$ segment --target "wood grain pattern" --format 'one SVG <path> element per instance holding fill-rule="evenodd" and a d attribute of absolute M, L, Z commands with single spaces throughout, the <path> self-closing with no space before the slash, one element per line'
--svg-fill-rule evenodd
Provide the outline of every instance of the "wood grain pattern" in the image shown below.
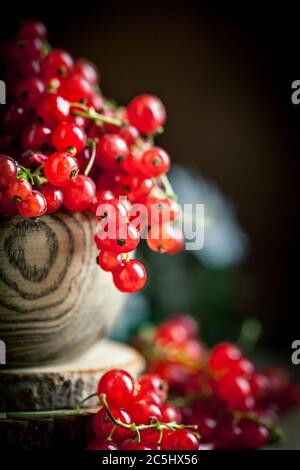
<path fill-rule="evenodd" d="M 101 271 L 95 263 L 97 252 L 93 239 L 95 230 L 95 218 L 88 213 L 73 214 L 61 211 L 52 215 L 47 215 L 37 221 L 24 219 L 18 216 L 2 219 L 0 223 L 0 339 L 6 343 L 7 366 L 26 366 L 53 361 L 63 360 L 70 355 L 78 354 L 98 338 L 104 336 L 111 328 L 125 298 L 114 288 L 110 274 Z"/>
<path fill-rule="evenodd" d="M 108 370 L 117 368 L 126 370 L 135 377 L 143 372 L 145 365 L 143 357 L 134 349 L 126 345 L 104 339 L 97 342 L 77 358 L 67 360 L 60 364 L 27 368 L 17 368 L 0 371 L 0 411 L 36 411 L 62 409 L 74 407 L 86 397 L 95 393 L 99 379 Z M 96 398 L 88 401 L 87 406 L 97 406 L 98 401 Z"/>

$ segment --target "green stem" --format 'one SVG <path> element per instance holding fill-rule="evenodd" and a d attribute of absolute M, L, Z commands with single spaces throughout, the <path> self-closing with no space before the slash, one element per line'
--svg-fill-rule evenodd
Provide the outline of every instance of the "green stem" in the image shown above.
<path fill-rule="evenodd" d="M 44 418 L 46 419 L 49 418 L 72 416 L 77 414 L 81 411 L 77 408 L 73 409 L 65 410 L 41 411 L 34 411 L 36 412 L 31 411 L 25 412 L 27 411 L 17 411 L 7 412 L 1 413 L 1 419 L 7 419 L 11 418 L 18 419 L 23 420 L 21 419 L 32 420 Z"/>
<path fill-rule="evenodd" d="M 171 198 L 176 200 L 177 198 L 177 196 L 173 189 L 171 184 L 168 178 L 167 174 L 162 174 L 160 177 L 161 183 L 163 184 L 165 191 L 166 195 Z"/>
<path fill-rule="evenodd" d="M 247 318 L 242 324 L 239 336 L 236 342 L 246 355 L 254 350 L 262 332 L 262 327 L 261 323 L 257 320 L 253 318 Z"/>
<path fill-rule="evenodd" d="M 85 169 L 84 174 L 87 176 L 90 172 L 93 166 L 95 159 L 96 153 L 96 149 L 97 143 L 96 139 L 91 139 L 90 143 L 91 149 L 91 155 L 88 163 Z"/>
<path fill-rule="evenodd" d="M 122 127 L 124 123 L 123 122 L 122 120 L 108 116 L 98 113 L 92 108 L 90 108 L 83 104 L 79 103 L 71 103 L 72 110 L 72 114 L 100 122 L 114 125 L 118 127 Z"/>

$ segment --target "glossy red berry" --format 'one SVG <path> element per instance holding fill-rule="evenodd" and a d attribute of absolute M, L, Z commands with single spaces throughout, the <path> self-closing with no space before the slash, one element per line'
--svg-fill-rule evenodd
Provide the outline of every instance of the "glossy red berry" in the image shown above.
<path fill-rule="evenodd" d="M 55 212 L 60 209 L 63 203 L 63 195 L 62 190 L 48 183 L 46 184 L 45 184 L 39 188 L 40 191 L 44 196 L 46 200 L 47 204 L 47 214 L 50 214 Z"/>
<path fill-rule="evenodd" d="M 45 86 L 43 81 L 36 77 L 31 77 L 19 83 L 16 88 L 15 93 L 15 97 L 19 104 L 25 108 L 34 108 L 43 95 L 45 90 Z"/>
<path fill-rule="evenodd" d="M 42 71 L 43 77 L 47 80 L 54 78 L 61 78 L 67 76 L 70 71 L 72 70 L 73 66 L 73 59 L 69 53 L 61 49 L 53 49 L 45 58 L 42 64 Z"/>
<path fill-rule="evenodd" d="M 25 150 L 29 149 L 35 151 L 36 151 L 48 154 L 52 147 L 51 135 L 52 131 L 47 127 L 42 125 L 34 124 L 27 128 L 24 132 L 22 136 L 22 145 Z"/>
<path fill-rule="evenodd" d="M 32 38 L 19 38 L 14 42 L 12 50 L 12 59 L 15 61 L 23 61 L 27 59 L 29 60 L 36 59 L 40 59 L 44 45 L 42 39 L 38 37 Z"/>
<path fill-rule="evenodd" d="M 1 116 L 1 124 L 4 131 L 10 133 L 14 134 L 22 131 L 29 123 L 31 116 L 30 111 L 26 110 L 22 107 L 17 105 L 7 105 Z"/>
<path fill-rule="evenodd" d="M 148 232 L 147 243 L 150 249 L 155 252 L 162 254 L 176 254 L 184 249 L 184 239 L 182 231 L 172 225 L 166 223 L 162 225 L 156 225 L 151 227 Z"/>
<path fill-rule="evenodd" d="M 119 133 L 120 137 L 121 137 L 124 139 L 128 146 L 129 147 L 135 144 L 135 143 L 139 136 L 139 132 L 138 131 L 134 126 L 129 125 L 122 127 Z"/>
<path fill-rule="evenodd" d="M 238 347 L 231 343 L 220 343 L 214 347 L 211 351 L 209 359 L 209 364 L 210 368 L 214 371 L 225 371 L 231 368 L 233 364 L 241 359 L 241 352 Z"/>
<path fill-rule="evenodd" d="M 14 159 L 6 155 L 0 155 L 0 187 L 5 187 L 9 185 L 15 178 L 17 174 L 17 165 Z"/>
<path fill-rule="evenodd" d="M 52 140 L 54 148 L 59 151 L 66 151 L 73 150 L 77 153 L 81 151 L 84 147 L 86 142 L 86 135 L 83 129 L 75 124 L 64 122 L 54 129 L 52 136 Z"/>
<path fill-rule="evenodd" d="M 102 225 L 100 229 L 97 234 L 98 240 L 98 246 L 102 249 L 108 251 L 112 251 L 116 253 L 128 253 L 134 250 L 138 245 L 140 241 L 140 235 L 136 228 L 130 223 L 116 225 L 116 232 L 115 229 L 115 224 L 113 224 L 107 228 L 107 224 L 104 219 Z"/>
<path fill-rule="evenodd" d="M 96 190 L 96 194 L 94 199 L 90 207 L 91 212 L 96 215 L 97 209 L 99 205 L 105 203 L 110 200 L 112 200 L 114 199 L 114 195 L 112 191 L 108 190 Z M 125 214 L 124 214 L 125 216 L 127 215 Z"/>
<path fill-rule="evenodd" d="M 148 213 L 148 222 L 150 226 L 171 222 L 177 220 L 179 216 L 181 211 L 180 206 L 174 199 L 170 198 L 162 198 L 162 199 L 155 197 L 151 197 L 147 199 L 146 205 Z"/>
<path fill-rule="evenodd" d="M 99 82 L 99 72 L 96 67 L 93 63 L 85 59 L 80 59 L 75 62 L 75 64 L 73 70 L 74 74 L 78 74 L 83 76 L 91 85 L 94 85 Z"/>
<path fill-rule="evenodd" d="M 122 263 L 122 254 L 120 254 L 110 251 L 105 251 L 101 250 L 97 258 L 98 266 L 99 264 L 100 268 L 107 272 L 111 272 L 112 271 Z"/>
<path fill-rule="evenodd" d="M 18 202 L 28 197 L 32 191 L 32 185 L 28 181 L 24 179 L 19 179 L 17 178 L 11 182 L 9 186 L 9 194 L 12 199 L 16 202 Z"/>
<path fill-rule="evenodd" d="M 141 168 L 143 172 L 146 175 L 150 177 L 156 177 L 160 175 L 169 171 L 170 167 L 170 158 L 168 153 L 163 149 L 159 147 L 153 147 L 148 150 L 143 154 L 141 162 Z"/>
<path fill-rule="evenodd" d="M 91 96 L 93 91 L 92 86 L 83 76 L 77 73 L 78 74 L 72 74 L 68 76 L 65 80 L 63 80 L 59 90 L 63 97 L 71 102 L 75 102 L 77 103 L 87 101 L 89 100 Z"/>
<path fill-rule="evenodd" d="M 152 393 L 158 396 L 160 403 L 163 403 L 167 399 L 168 387 L 167 383 L 157 374 L 146 374 L 139 379 L 138 384 L 138 389 L 139 397 L 142 398 L 147 399 L 147 394 Z"/>
<path fill-rule="evenodd" d="M 166 112 L 164 107 L 160 99 L 155 96 L 151 95 L 142 95 L 133 99 L 129 105 L 127 109 L 127 114 L 129 122 L 138 129 L 140 133 L 147 134 L 151 134 L 156 132 L 164 125 L 166 118 Z"/>
<path fill-rule="evenodd" d="M 86 447 L 86 450 L 100 450 L 107 451 L 118 450 L 118 448 L 116 444 L 115 444 L 111 441 L 106 441 L 100 438 L 98 438 L 94 440 Z"/>
<path fill-rule="evenodd" d="M 254 407 L 254 401 L 253 397 L 251 393 L 251 388 L 248 380 L 243 377 L 235 375 L 234 373 L 229 372 L 218 379 L 217 384 L 217 392 L 218 396 L 226 402 L 229 409 L 234 410 L 241 410 L 243 411 L 251 409 Z"/>
<path fill-rule="evenodd" d="M 16 204 L 10 197 L 8 193 L 8 189 L 6 188 L 0 188 L 0 215 L 3 216 L 10 216 L 16 213 L 17 213 L 17 208 Z"/>
<path fill-rule="evenodd" d="M 112 369 L 104 374 L 100 379 L 98 384 L 97 391 L 98 395 L 102 394 L 106 394 L 106 399 L 110 406 L 121 406 L 128 403 L 133 399 L 134 393 L 134 381 L 131 375 L 127 372 L 123 370 L 119 369 Z"/>
<path fill-rule="evenodd" d="M 114 424 L 107 413 L 106 408 L 101 408 L 94 417 L 93 422 L 93 428 L 95 433 L 98 438 L 108 438 L 114 426 Z M 113 433 L 113 438 L 114 442 L 119 443 L 129 438 L 134 436 L 134 434 L 129 428 L 129 430 L 120 426 L 117 426 Z M 110 410 L 114 418 L 119 420 L 125 424 L 131 424 L 131 419 L 127 411 L 124 409 L 112 406 Z"/>
<path fill-rule="evenodd" d="M 34 38 L 38 37 L 44 39 L 47 35 L 47 29 L 45 25 L 45 24 L 40 21 L 34 19 L 31 19 L 24 21 L 21 25 L 18 32 L 18 36 L 23 39 L 24 38 Z"/>
<path fill-rule="evenodd" d="M 162 414 L 159 406 L 153 403 L 146 400 L 142 400 L 136 401 L 134 400 L 130 405 L 130 414 L 134 423 L 138 425 L 145 424 L 145 425 L 152 424 L 162 421 Z"/>
<path fill-rule="evenodd" d="M 167 433 L 164 437 L 162 444 L 165 450 L 197 450 L 199 446 L 199 440 L 194 432 L 186 429 L 178 429 L 180 430 L 171 431 Z"/>
<path fill-rule="evenodd" d="M 137 451 L 146 451 L 153 450 L 153 447 L 147 444 L 141 443 L 143 442 L 138 442 L 134 439 L 130 439 L 125 441 L 120 445 L 120 450 Z"/>
<path fill-rule="evenodd" d="M 27 60 L 11 65 L 7 72 L 6 76 L 7 76 L 8 83 L 13 84 L 30 78 L 34 76 L 39 76 L 41 67 L 38 60 Z"/>
<path fill-rule="evenodd" d="M 55 93 L 46 93 L 39 102 L 37 106 L 37 113 L 45 125 L 51 127 L 55 127 L 62 122 L 68 120 L 70 113 L 70 106 L 69 102 L 59 95 Z"/>
<path fill-rule="evenodd" d="M 45 164 L 44 169 L 44 173 L 49 183 L 55 186 L 64 187 L 71 183 L 77 176 L 78 170 L 78 166 L 76 158 L 67 152 L 56 152 L 50 155 Z"/>
<path fill-rule="evenodd" d="M 113 271 L 113 280 L 116 287 L 122 292 L 128 293 L 132 293 L 142 289 L 145 285 L 147 280 L 147 274 L 145 268 L 142 263 L 135 259 L 131 259 L 123 262 L 121 266 L 117 268 Z"/>
<path fill-rule="evenodd" d="M 197 336 L 199 332 L 199 327 L 197 321 L 189 315 L 185 314 L 178 314 L 165 321 L 158 326 L 155 332 L 154 340 L 164 344 L 176 342 L 175 343 L 185 344 L 188 340 Z"/>
<path fill-rule="evenodd" d="M 24 150 L 26 151 L 22 152 L 18 160 L 21 165 L 29 169 L 33 170 L 40 166 L 45 164 L 45 163 L 48 158 L 48 156 L 39 152 L 31 150 Z"/>
<path fill-rule="evenodd" d="M 100 138 L 99 142 L 97 146 L 96 155 L 96 162 L 99 167 L 107 169 L 116 169 L 123 166 L 125 162 L 128 157 L 129 153 L 128 147 L 124 139 L 118 135 L 114 134 L 106 134 Z"/>
<path fill-rule="evenodd" d="M 264 446 L 268 443 L 270 435 L 269 431 L 267 427 L 254 421 L 250 419 L 242 419 L 240 423 L 241 432 L 240 439 L 242 446 L 247 448 L 254 449 L 258 449 Z"/>
<path fill-rule="evenodd" d="M 32 191 L 28 197 L 17 204 L 17 208 L 19 212 L 23 217 L 30 218 L 34 218 L 39 217 L 45 214 L 47 209 L 47 203 L 45 198 L 40 192 L 36 190 L 32 190 Z"/>
<path fill-rule="evenodd" d="M 160 406 L 160 407 L 162 414 L 162 420 L 164 423 L 175 422 L 178 424 L 182 424 L 182 414 L 179 408 L 170 404 L 166 403 L 165 403 Z M 198 423 L 193 423 L 196 424 Z"/>
<path fill-rule="evenodd" d="M 95 196 L 96 189 L 95 184 L 92 179 L 85 175 L 79 174 L 76 179 L 67 185 L 63 190 L 63 194 L 64 204 L 66 208 L 73 212 L 80 212 L 88 209 L 93 200 Z"/>

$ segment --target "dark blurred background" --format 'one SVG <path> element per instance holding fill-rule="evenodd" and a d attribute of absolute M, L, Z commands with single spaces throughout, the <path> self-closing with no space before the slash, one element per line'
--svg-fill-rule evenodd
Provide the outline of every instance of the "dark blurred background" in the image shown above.
<path fill-rule="evenodd" d="M 249 252 L 241 266 L 222 269 L 196 267 L 195 261 L 179 259 L 193 275 L 196 290 L 199 281 L 199 295 L 193 297 L 193 304 L 182 295 L 182 308 L 189 308 L 204 321 L 206 328 L 218 332 L 215 336 L 224 336 L 232 319 L 232 311 L 237 322 L 250 315 L 260 319 L 264 327 L 264 341 L 270 345 L 289 349 L 299 330 L 298 274 L 299 256 L 299 134 L 300 108 L 291 104 L 291 82 L 299 78 L 298 39 L 298 11 L 292 3 L 265 5 L 261 2 L 227 3 L 182 1 L 162 2 L 108 1 L 65 3 L 53 1 L 6 6 L 6 12 L 2 15 L 1 38 L 12 36 L 21 18 L 39 17 L 49 25 L 51 44 L 69 49 L 76 56 L 85 56 L 97 64 L 101 72 L 101 87 L 104 93 L 125 104 L 135 95 L 146 92 L 157 94 L 167 106 L 168 118 L 165 132 L 159 139 L 159 144 L 168 148 L 174 161 L 181 164 L 198 168 L 204 178 L 217 184 L 218 188 L 235 206 L 237 220 L 249 238 Z M 157 319 L 160 314 L 159 297 L 154 295 L 150 292 L 152 316 Z M 183 275 L 182 292 L 188 287 Z M 159 291 L 160 285 L 154 279 L 155 289 Z"/>

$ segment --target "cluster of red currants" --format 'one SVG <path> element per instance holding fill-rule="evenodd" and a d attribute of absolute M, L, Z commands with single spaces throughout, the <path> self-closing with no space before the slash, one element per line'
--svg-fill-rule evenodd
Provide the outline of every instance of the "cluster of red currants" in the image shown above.
<path fill-rule="evenodd" d="M 58 211 L 62 206 L 73 212 L 89 210 L 98 216 L 102 223 L 96 242 L 101 251 L 98 258 L 100 268 L 112 272 L 115 284 L 122 292 L 135 292 L 145 285 L 147 276 L 144 266 L 137 259 L 128 259 L 128 253 L 133 251 L 139 243 L 142 231 L 146 231 L 147 242 L 150 248 L 156 252 L 174 254 L 183 248 L 184 241 L 182 232 L 173 225 L 179 215 L 179 207 L 166 175 L 170 168 L 170 156 L 164 149 L 154 145 L 154 137 L 162 132 L 166 117 L 166 111 L 160 99 L 152 95 L 142 95 L 133 99 L 125 109 L 104 98 L 99 87 L 99 73 L 93 64 L 84 59 L 76 60 L 65 50 L 51 48 L 47 40 L 47 30 L 43 23 L 29 19 L 22 24 L 15 39 L 6 43 L 3 52 L 9 103 L 1 114 L 0 157 L 0 215 L 11 215 L 18 212 L 24 217 L 35 218 Z M 105 233 L 105 222 L 121 215 L 125 219 L 122 236 L 116 235 L 113 239 Z M 140 203 L 154 213 L 149 227 L 148 218 L 140 218 L 132 208 L 132 204 Z M 120 195 L 126 198 L 126 202 L 119 202 Z"/>
<path fill-rule="evenodd" d="M 209 351 L 199 337 L 198 326 L 194 319 L 186 315 L 180 315 L 167 320 L 150 333 L 139 337 L 136 343 L 147 358 L 149 372 L 158 375 L 169 384 L 171 396 L 175 397 L 175 403 L 180 404 L 184 424 L 197 424 L 202 443 L 213 449 L 226 449 L 259 448 L 273 441 L 280 436 L 281 431 L 278 425 L 279 413 L 300 404 L 300 391 L 298 386 L 292 383 L 287 373 L 282 368 L 274 367 L 258 371 L 250 360 L 246 358 L 235 344 L 226 342 L 218 344 Z"/>
<path fill-rule="evenodd" d="M 182 425 L 182 414 L 179 408 L 166 403 L 168 391 L 168 387 L 165 381 L 155 374 L 149 374 L 142 376 L 136 383 L 129 373 L 123 370 L 110 370 L 100 379 L 97 392 L 102 406 L 93 419 L 93 427 L 97 438 L 89 444 L 87 450 L 197 450 L 199 446 L 199 435 L 194 431 L 198 426 L 190 424 Z"/>

